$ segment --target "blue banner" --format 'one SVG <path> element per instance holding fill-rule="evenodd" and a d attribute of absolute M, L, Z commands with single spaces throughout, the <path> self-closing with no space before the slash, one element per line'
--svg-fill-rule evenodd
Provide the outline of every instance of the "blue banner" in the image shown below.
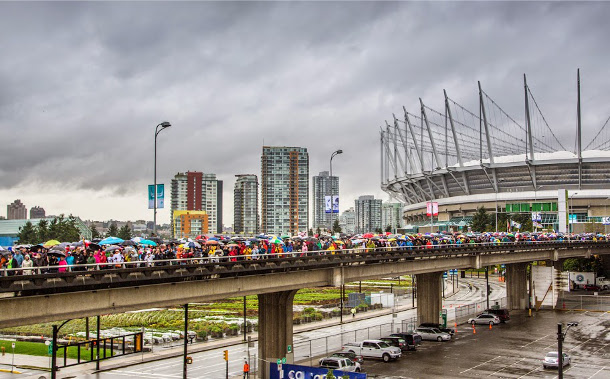
<path fill-rule="evenodd" d="M 157 184 L 157 209 L 164 208 L 164 184 Z"/>
<path fill-rule="evenodd" d="M 155 194 L 154 189 L 154 185 L 148 185 L 148 209 L 153 209 L 154 207 L 154 198 Z"/>
<path fill-rule="evenodd" d="M 329 369 L 289 364 L 282 364 L 283 379 L 325 379 Z M 348 375 L 350 379 L 366 379 L 368 374 L 362 373 L 345 372 L 338 370 L 334 370 L 333 373 L 336 377 L 340 377 L 344 375 Z M 277 363 L 270 363 L 270 368 L 269 379 L 280 379 L 280 374 Z"/>

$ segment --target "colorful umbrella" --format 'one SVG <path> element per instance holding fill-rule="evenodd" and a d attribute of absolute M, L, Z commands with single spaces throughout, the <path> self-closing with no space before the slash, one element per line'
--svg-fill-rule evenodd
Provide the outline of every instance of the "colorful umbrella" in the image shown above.
<path fill-rule="evenodd" d="M 153 241 L 145 239 L 141 239 L 143 240 L 140 240 L 139 244 L 144 245 L 153 246 L 157 246 L 157 243 Z"/>
<path fill-rule="evenodd" d="M 60 244 L 60 242 L 56 240 L 49 240 L 42 245 L 45 247 L 51 247 Z"/>
<path fill-rule="evenodd" d="M 100 245 L 106 245 L 119 244 L 123 242 L 124 242 L 124 240 L 120 238 L 111 236 L 104 239 L 99 242 Z"/>

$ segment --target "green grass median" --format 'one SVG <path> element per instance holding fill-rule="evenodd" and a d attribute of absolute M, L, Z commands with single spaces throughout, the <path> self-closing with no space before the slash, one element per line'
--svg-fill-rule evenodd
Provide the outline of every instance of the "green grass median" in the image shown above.
<path fill-rule="evenodd" d="M 38 356 L 50 356 L 49 351 L 49 347 L 43 343 L 16 341 L 0 340 L 0 351 L 3 346 L 7 355 L 13 353 L 12 347 L 12 343 L 15 342 L 15 354 Z M 78 350 L 76 346 L 70 346 L 67 350 L 67 358 L 72 359 L 77 359 L 78 354 Z M 90 360 L 91 356 L 91 352 L 84 347 L 86 346 L 81 346 L 81 361 Z M 56 352 L 58 359 L 64 357 L 64 349 L 62 348 Z M 106 348 L 106 356 L 110 357 L 110 350 Z M 100 349 L 100 355 L 103 356 L 103 351 Z"/>

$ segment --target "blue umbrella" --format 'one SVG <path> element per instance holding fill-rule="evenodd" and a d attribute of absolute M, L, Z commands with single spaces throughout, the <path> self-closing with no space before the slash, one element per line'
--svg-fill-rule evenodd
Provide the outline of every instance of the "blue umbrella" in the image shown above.
<path fill-rule="evenodd" d="M 100 241 L 100 242 L 97 244 L 102 245 L 119 244 L 123 242 L 124 242 L 124 240 L 120 238 L 111 236 L 112 237 L 108 237 Z"/>
<path fill-rule="evenodd" d="M 219 241 L 219 239 L 215 237 L 211 237 L 209 238 L 208 239 L 208 240 L 213 241 Z"/>
<path fill-rule="evenodd" d="M 140 240 L 139 244 L 145 245 L 156 246 L 157 246 L 157 243 L 153 241 L 145 239 L 141 239 L 143 240 Z"/>

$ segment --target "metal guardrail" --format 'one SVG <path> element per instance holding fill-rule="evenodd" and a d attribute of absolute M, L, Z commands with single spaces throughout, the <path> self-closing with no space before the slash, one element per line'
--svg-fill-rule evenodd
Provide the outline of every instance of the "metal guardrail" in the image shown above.
<path fill-rule="evenodd" d="M 26 296 L 87 290 L 126 287 L 151 284 L 201 280 L 211 280 L 221 278 L 337 267 L 354 265 L 387 263 L 427 259 L 438 259 L 465 256 L 527 252 L 548 251 L 553 249 L 572 250 L 581 250 L 595 248 L 610 248 L 610 241 L 548 241 L 542 242 L 479 244 L 473 244 L 401 247 L 383 247 L 372 249 L 359 248 L 330 251 L 293 252 L 280 254 L 269 254 L 254 256 L 231 256 L 128 262 L 120 262 L 66 266 L 53 266 L 13 269 L 5 269 L 0 272 L 0 293 L 12 292 L 18 296 Z M 65 268 L 64 272 L 58 271 Z"/>

